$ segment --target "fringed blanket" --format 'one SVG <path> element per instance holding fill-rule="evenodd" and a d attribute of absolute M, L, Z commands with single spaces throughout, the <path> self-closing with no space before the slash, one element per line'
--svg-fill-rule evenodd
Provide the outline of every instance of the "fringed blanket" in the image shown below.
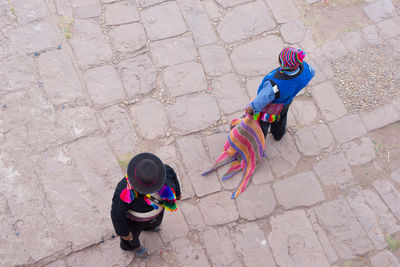
<path fill-rule="evenodd" d="M 242 170 L 244 171 L 242 179 L 231 198 L 235 198 L 246 189 L 248 183 L 253 174 L 256 167 L 261 161 L 264 156 L 265 146 L 265 139 L 258 121 L 247 115 L 244 119 L 236 119 L 231 122 L 231 126 L 234 126 L 230 133 L 227 141 L 224 146 L 224 152 L 219 157 L 211 169 L 202 174 L 204 176 L 216 170 L 220 167 L 230 163 L 232 164 L 229 169 L 222 178 L 223 181 L 226 180 Z"/>

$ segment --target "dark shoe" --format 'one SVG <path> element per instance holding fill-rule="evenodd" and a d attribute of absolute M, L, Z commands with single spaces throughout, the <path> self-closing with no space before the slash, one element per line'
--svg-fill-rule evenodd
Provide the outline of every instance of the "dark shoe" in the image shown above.
<path fill-rule="evenodd" d="M 140 246 L 140 247 L 134 250 L 133 251 L 136 256 L 140 258 L 145 259 L 149 256 L 149 251 L 148 253 L 147 249 L 142 246 Z"/>

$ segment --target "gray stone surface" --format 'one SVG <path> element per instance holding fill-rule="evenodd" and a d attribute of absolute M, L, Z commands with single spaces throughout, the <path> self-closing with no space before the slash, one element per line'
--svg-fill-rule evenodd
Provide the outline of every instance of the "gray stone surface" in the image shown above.
<path fill-rule="evenodd" d="M 134 52 L 146 46 L 147 41 L 143 26 L 138 23 L 132 23 L 130 24 L 118 26 L 109 31 L 109 35 L 111 39 L 113 45 L 117 52 L 124 54 L 129 54 Z"/>
<path fill-rule="evenodd" d="M 75 9 L 75 14 L 78 18 L 83 19 L 91 18 L 95 18 L 100 16 L 102 12 L 102 6 L 99 4 L 95 4 L 93 5 L 84 6 L 76 8 Z"/>
<path fill-rule="evenodd" d="M 279 141 L 274 140 L 271 134 L 268 134 L 266 140 L 266 152 L 268 161 L 274 174 L 279 177 L 289 174 L 293 171 L 296 166 L 299 159 L 300 159 L 300 155 L 292 138 L 289 134 L 285 134 L 283 138 Z"/>
<path fill-rule="evenodd" d="M 265 31 L 271 30 L 275 27 L 275 23 L 269 13 L 265 5 L 262 1 L 256 1 L 256 2 L 248 4 L 238 6 L 227 12 L 223 18 L 217 26 L 217 30 L 223 41 L 231 43 L 256 35 Z"/>
<path fill-rule="evenodd" d="M 90 20 L 75 20 L 74 27 L 75 31 L 73 32 L 72 37 L 69 41 L 76 56 L 79 66 L 83 69 L 99 64 L 111 61 L 112 57 L 112 53 L 111 48 L 101 30 L 99 25 L 95 22 Z"/>
<path fill-rule="evenodd" d="M 340 40 L 334 39 L 336 40 L 329 41 L 322 46 L 322 49 L 327 59 L 331 61 L 332 62 L 340 58 L 344 57 L 347 53 L 347 52 Z"/>
<path fill-rule="evenodd" d="M 291 209 L 296 207 L 307 206 L 311 206 L 319 202 L 323 201 L 325 197 L 320 185 L 314 173 L 312 172 L 304 172 L 282 180 L 274 183 L 273 188 L 277 198 L 278 203 L 286 209 Z"/>
<path fill-rule="evenodd" d="M 351 170 L 342 153 L 333 155 L 321 161 L 312 167 L 314 171 L 322 182 L 322 183 L 326 185 L 341 184 L 347 182 L 353 178 Z"/>
<path fill-rule="evenodd" d="M 129 1 L 123 1 L 125 2 L 121 2 L 113 3 L 108 5 L 104 5 L 104 15 L 106 20 L 106 24 L 109 25 L 117 25 L 129 23 L 140 20 L 139 14 L 137 9 L 133 2 Z"/>
<path fill-rule="evenodd" d="M 333 142 L 333 137 L 329 129 L 324 123 L 320 125 L 315 126 L 308 128 L 303 128 L 296 132 L 295 139 L 296 144 L 300 152 L 307 156 L 318 155 L 323 149 L 327 149 Z"/>
<path fill-rule="evenodd" d="M 215 1 L 219 4 L 224 8 L 227 8 L 242 4 L 244 3 L 251 2 L 251 0 L 217 0 Z"/>
<path fill-rule="evenodd" d="M 146 30 L 147 35 L 150 40 L 158 40 L 179 35 L 187 31 L 186 25 L 180 12 L 178 5 L 174 2 L 167 2 L 159 5 L 153 6 L 146 9 L 143 9 L 140 13 L 143 24 Z"/>
<path fill-rule="evenodd" d="M 370 239 L 377 249 L 384 249 L 387 245 L 385 239 L 386 235 L 392 234 L 400 230 L 400 226 L 397 222 L 394 216 L 393 216 L 377 194 L 371 190 L 367 189 L 365 190 L 353 190 L 347 197 L 348 202 L 355 213 Z"/>
<path fill-rule="evenodd" d="M 212 0 L 204 0 L 206 1 L 202 1 L 210 19 L 214 19 L 212 20 L 219 18 L 223 15 L 223 12 L 221 7 L 217 5 L 216 1 Z M 233 1 L 228 1 L 226 2 L 230 3 Z M 244 0 L 246 1 L 248 0 Z"/>
<path fill-rule="evenodd" d="M 353 115 L 349 115 L 347 116 L 331 122 L 329 123 L 329 127 L 331 130 L 336 139 L 341 143 L 349 142 L 350 141 L 367 133 L 367 130 L 364 125 L 360 118 L 357 114 Z"/>
<path fill-rule="evenodd" d="M 137 127 L 138 131 L 144 138 L 149 139 L 153 139 L 161 137 L 167 130 L 168 126 L 168 119 L 166 113 L 162 104 L 158 100 L 152 99 L 145 99 L 139 104 L 132 106 L 131 110 L 135 118 L 135 122 L 137 123 Z M 149 118 L 152 118 L 150 124 L 149 122 Z"/>
<path fill-rule="evenodd" d="M 178 262 L 182 265 L 187 265 L 199 267 L 204 266 L 210 266 L 207 259 L 205 254 L 202 248 L 198 243 L 182 238 L 183 239 L 179 239 L 172 242 L 172 247 L 174 248 Z"/>
<path fill-rule="evenodd" d="M 186 134 L 196 132 L 205 129 L 217 121 L 220 117 L 218 108 L 215 97 L 209 94 L 200 93 L 186 96 L 182 96 L 178 98 L 173 106 L 167 109 L 167 114 L 172 126 L 178 134 Z"/>
<path fill-rule="evenodd" d="M 183 15 L 188 25 L 188 26 L 192 33 L 194 41 L 195 41 L 196 45 L 201 46 L 214 43 L 218 40 L 215 32 L 212 26 L 207 14 L 202 2 L 195 0 L 178 0 L 178 4 L 179 4 Z"/>
<path fill-rule="evenodd" d="M 258 185 L 266 183 L 271 181 L 274 179 L 270 165 L 269 165 L 267 160 L 263 160 L 257 168 L 251 179 L 251 183 L 255 185 Z"/>
<path fill-rule="evenodd" d="M 383 37 L 382 38 L 386 40 L 387 39 L 400 35 L 400 17 L 397 17 L 390 19 L 380 22 L 376 24 L 378 29 L 379 34 Z"/>
<path fill-rule="evenodd" d="M 154 62 L 157 67 L 164 67 L 194 60 L 197 56 L 192 39 L 187 37 L 181 38 L 172 38 L 156 42 L 152 42 L 150 45 L 150 49 Z"/>
<path fill-rule="evenodd" d="M 217 76 L 229 73 L 233 71 L 230 61 L 224 48 L 220 46 L 216 45 L 212 45 L 210 46 L 206 46 L 199 48 L 199 52 L 205 71 L 207 75 L 213 76 Z"/>
<path fill-rule="evenodd" d="M 15 11 L 16 15 L 17 15 L 18 21 L 21 24 L 27 24 L 36 20 L 38 20 L 46 16 L 50 15 L 50 11 L 47 6 L 45 1 L 41 0 L 15 0 L 12 2 L 12 6 Z"/>
<path fill-rule="evenodd" d="M 201 138 L 196 136 L 185 136 L 187 137 L 178 138 L 177 143 L 179 148 L 185 164 L 195 192 L 198 197 L 200 197 L 220 190 L 221 186 L 215 173 L 211 173 L 204 177 L 201 176 L 201 174 L 210 168 L 214 164 L 208 158 L 204 147 Z"/>
<path fill-rule="evenodd" d="M 213 265 L 216 266 L 230 266 L 235 262 L 239 260 L 236 252 L 235 251 L 233 243 L 229 233 L 228 229 L 224 227 L 224 228 L 211 229 L 204 232 L 203 234 L 204 238 L 204 242 L 209 256 Z"/>
<path fill-rule="evenodd" d="M 387 105 L 382 105 L 374 109 L 365 111 L 360 114 L 360 116 L 368 131 L 374 130 L 395 122 L 399 120 L 400 120 L 400 118 L 393 105 L 391 104 L 385 104 Z"/>
<path fill-rule="evenodd" d="M 282 36 L 283 39 L 286 43 L 293 44 L 300 42 L 304 39 L 305 31 L 305 27 L 303 23 L 299 20 L 295 21 L 291 21 L 282 25 L 280 29 Z"/>
<path fill-rule="evenodd" d="M 201 231 L 205 229 L 206 227 L 200 211 L 198 205 L 192 204 L 190 202 L 186 201 L 184 202 L 179 203 L 179 206 L 181 209 L 185 219 L 188 225 L 191 230 L 197 230 Z"/>
<path fill-rule="evenodd" d="M 322 113 L 326 120 L 331 121 L 339 118 L 347 114 L 347 111 L 343 103 L 332 84 L 328 81 L 317 85 L 312 88 L 313 96 L 317 103 Z"/>
<path fill-rule="evenodd" d="M 55 48 L 59 46 L 61 42 L 57 34 L 56 30 L 51 24 L 44 22 L 35 22 L 27 25 L 23 27 L 13 29 L 8 32 L 8 37 L 10 40 L 10 44 L 13 48 L 22 52 L 23 53 L 33 53 L 39 51 L 45 50 L 49 48 Z"/>
<path fill-rule="evenodd" d="M 149 56 L 145 55 L 142 55 L 137 57 L 123 61 L 118 64 L 118 70 L 121 76 L 122 82 L 127 92 L 129 98 L 132 98 L 140 94 L 146 94 L 152 91 L 156 86 L 156 72 L 154 67 Z"/>
<path fill-rule="evenodd" d="M 277 21 L 279 23 L 285 23 L 298 19 L 300 15 L 293 1 L 289 0 L 283 0 L 285 1 L 277 0 L 266 0 L 267 4 L 271 10 L 274 17 Z"/>
<path fill-rule="evenodd" d="M 125 97 L 125 93 L 121 83 L 115 70 L 112 66 L 105 65 L 101 67 L 92 69 L 85 72 L 84 75 L 85 82 L 90 96 L 94 104 L 99 105 L 107 104 L 115 102 Z"/>
<path fill-rule="evenodd" d="M 259 76 L 255 77 L 252 77 L 247 79 L 246 82 L 246 88 L 247 92 L 250 97 L 251 98 L 256 96 L 258 89 L 263 79 L 263 76 Z"/>
<path fill-rule="evenodd" d="M 391 178 L 399 184 L 400 184 L 400 168 L 396 170 L 394 170 L 391 174 Z"/>
<path fill-rule="evenodd" d="M 392 267 L 399 267 L 400 265 L 400 264 L 396 257 L 390 252 L 386 250 L 384 251 L 382 251 L 371 257 L 371 262 L 373 266 L 374 267 L 379 267 L 383 266 Z"/>
<path fill-rule="evenodd" d="M 232 51 L 231 58 L 232 62 L 236 69 L 240 74 L 252 76 L 253 75 L 265 75 L 267 71 L 276 67 L 277 67 L 277 57 L 284 46 L 284 45 L 281 39 L 275 36 L 269 36 L 264 38 L 247 43 L 237 47 Z"/>
<path fill-rule="evenodd" d="M 368 25 L 363 28 L 362 27 L 361 33 L 362 31 L 362 36 L 369 44 L 373 45 L 377 45 L 382 43 L 383 41 L 382 37 L 379 36 L 376 25 L 374 24 L 370 25 Z"/>
<path fill-rule="evenodd" d="M 361 165 L 366 163 L 369 162 L 375 158 L 375 150 L 374 145 L 371 140 L 367 137 L 363 137 L 365 138 L 361 138 L 361 144 L 359 145 L 353 142 L 351 142 L 345 145 L 344 148 L 347 149 L 346 154 L 347 161 L 348 161 L 350 165 Z"/>
<path fill-rule="evenodd" d="M 236 206 L 230 197 L 231 197 L 231 192 L 220 192 L 210 195 L 204 197 L 200 199 L 199 204 L 200 210 L 207 225 L 223 225 L 233 221 L 237 220 L 239 216 Z"/>
<path fill-rule="evenodd" d="M 392 103 L 399 114 L 400 114 L 400 97 L 395 99 L 394 100 L 393 98 Z"/>
<path fill-rule="evenodd" d="M 191 62 L 185 63 L 168 67 L 162 72 L 162 78 L 166 86 L 170 96 L 174 97 L 201 91 L 207 90 L 207 83 L 202 66 L 198 63 L 193 61 Z"/>
<path fill-rule="evenodd" d="M 139 7 L 143 8 L 146 7 L 160 3 L 167 1 L 165 0 L 138 0 L 137 2 Z"/>
<path fill-rule="evenodd" d="M 390 39 L 388 42 L 391 49 L 391 51 L 393 58 L 398 59 L 400 59 L 400 46 L 399 48 L 400 40 L 400 36 L 397 36 L 397 37 Z"/>
<path fill-rule="evenodd" d="M 317 109 L 315 105 L 312 101 L 311 99 L 304 99 L 300 100 L 294 100 L 290 106 L 289 111 L 293 116 L 298 125 L 304 126 L 309 125 L 316 119 L 317 115 Z"/>
<path fill-rule="evenodd" d="M 0 90 L 1 94 L 5 94 L 10 92 L 24 90 L 31 87 L 36 87 L 36 83 L 38 79 L 38 73 L 35 60 L 33 58 L 26 55 L 22 55 L 4 59 L 0 65 Z M 39 70 L 43 71 L 42 66 L 43 66 L 42 61 L 39 61 Z"/>
<path fill-rule="evenodd" d="M 270 222 L 272 230 L 268 237 L 269 242 L 276 262 L 279 266 L 329 266 L 323 251 L 316 235 L 313 230 L 313 229 L 303 210 L 295 210 L 291 211 L 288 211 L 280 215 L 272 216 Z"/>
<path fill-rule="evenodd" d="M 217 78 L 212 81 L 212 89 L 215 93 L 215 95 L 221 107 L 221 111 L 226 114 L 230 114 L 240 110 L 244 110 L 249 101 L 249 98 L 244 90 L 235 74 L 228 74 Z"/>
<path fill-rule="evenodd" d="M 271 189 L 270 185 L 265 184 L 261 185 L 253 186 L 248 186 L 244 192 L 240 194 L 236 201 L 239 211 L 240 217 L 249 220 L 254 220 L 259 219 L 265 217 L 269 215 L 274 211 L 276 204 L 274 194 Z"/>
<path fill-rule="evenodd" d="M 105 124 L 105 131 L 111 146 L 117 156 L 122 156 L 135 151 L 138 143 L 137 135 L 133 127 L 132 120 L 127 111 L 122 108 L 118 106 L 114 105 L 107 108 L 102 111 L 101 114 Z"/>
<path fill-rule="evenodd" d="M 53 104 L 57 105 L 85 99 L 83 89 L 77 75 L 73 65 L 71 61 L 65 52 L 57 50 L 58 51 L 50 51 L 41 55 L 38 59 L 39 70 L 47 96 L 49 97 Z"/>
<path fill-rule="evenodd" d="M 400 220 L 400 192 L 395 188 L 393 184 L 386 180 L 378 180 L 373 183 L 374 187 L 386 204 L 391 210 L 394 216 L 399 220 Z"/>
<path fill-rule="evenodd" d="M 211 157 L 212 160 L 216 160 L 224 150 L 224 145 L 226 142 L 229 135 L 229 133 L 221 132 L 223 133 L 218 133 L 213 135 L 205 136 L 208 147 L 208 152 L 210 153 Z"/>
<path fill-rule="evenodd" d="M 380 1 L 375 1 L 365 6 L 364 9 L 370 19 L 376 23 L 396 16 L 396 11 L 394 6 L 391 0 L 378 0 Z"/>
<path fill-rule="evenodd" d="M 321 55 L 317 56 L 312 58 L 314 59 L 310 60 L 307 60 L 307 64 L 308 63 L 313 67 L 315 71 L 315 75 L 313 79 L 310 81 L 309 85 L 313 86 L 320 83 L 333 78 L 334 77 L 334 73 L 330 63 L 326 58 L 325 56 Z"/>
<path fill-rule="evenodd" d="M 348 205 L 346 201 L 342 199 L 336 200 L 324 203 L 317 207 L 313 208 L 321 225 L 325 230 L 336 251 L 340 257 L 347 259 L 352 259 L 373 249 L 373 247 L 362 227 Z"/>
<path fill-rule="evenodd" d="M 343 37 L 342 42 L 344 46 L 347 50 L 348 51 L 352 53 L 356 53 L 366 49 L 368 48 L 368 44 L 367 42 L 363 40 L 362 35 L 360 31 L 354 31 L 349 33 Z"/>
<path fill-rule="evenodd" d="M 240 225 L 236 228 L 236 232 L 232 234 L 236 242 L 236 246 L 237 250 L 243 257 L 246 266 L 269 266 L 274 267 L 276 266 L 272 255 L 270 251 L 270 248 L 266 238 L 262 230 L 258 226 L 255 222 L 249 222 Z"/>
<path fill-rule="evenodd" d="M 167 231 L 160 231 L 160 233 L 161 237 L 164 242 L 170 242 L 177 239 L 184 237 L 188 234 L 189 230 L 188 226 L 185 220 L 181 210 L 178 208 L 178 210 L 172 213 L 173 212 L 165 212 L 168 214 L 165 214 L 162 224 L 162 227 L 166 227 L 164 228 L 169 230 Z"/>

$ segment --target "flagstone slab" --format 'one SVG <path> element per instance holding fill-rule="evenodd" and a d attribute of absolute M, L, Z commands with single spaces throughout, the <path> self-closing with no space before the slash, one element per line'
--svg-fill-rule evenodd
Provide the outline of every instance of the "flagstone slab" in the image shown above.
<path fill-rule="evenodd" d="M 223 41 L 226 42 L 232 43 L 258 34 L 275 28 L 275 23 L 273 19 L 269 13 L 265 5 L 262 1 L 256 1 L 253 3 L 245 4 L 234 8 L 228 11 L 218 25 L 217 30 Z"/>
<path fill-rule="evenodd" d="M 155 5 L 159 3 L 165 2 L 167 0 L 137 0 L 138 6 L 139 7 L 143 8 L 146 7 L 153 5 Z"/>
<path fill-rule="evenodd" d="M 280 28 L 280 31 L 282 35 L 283 40 L 287 43 L 294 44 L 303 41 L 305 34 L 305 27 L 303 23 L 299 20 L 295 21 L 291 21 L 282 25 Z"/>
<path fill-rule="evenodd" d="M 317 216 L 319 222 L 328 235 L 328 237 L 339 256 L 345 259 L 351 259 L 368 252 L 374 249 L 363 228 L 351 210 L 351 209 L 344 199 L 337 199 L 337 200 L 326 202 L 314 208 L 313 209 Z"/>
<path fill-rule="evenodd" d="M 52 103 L 56 105 L 77 101 L 85 99 L 83 89 L 72 62 L 65 52 L 61 50 L 57 50 L 55 51 L 49 51 L 41 55 L 38 59 L 39 70 L 47 96 L 51 99 Z"/>
<path fill-rule="evenodd" d="M 84 6 L 75 8 L 75 14 L 78 18 L 82 19 L 95 18 L 100 16 L 102 12 L 102 6 L 98 3 L 95 4 L 86 6 Z"/>
<path fill-rule="evenodd" d="M 50 15 L 50 11 L 46 4 L 46 2 L 42 0 L 15 0 L 12 2 L 12 6 L 20 24 L 27 24 L 36 20 L 38 20 L 49 15 Z"/>
<path fill-rule="evenodd" d="M 276 203 L 273 191 L 271 189 L 270 185 L 266 184 L 254 186 L 248 186 L 245 191 L 240 194 L 236 201 L 239 211 L 240 217 L 249 220 L 254 220 L 262 218 L 267 216 L 271 214 L 275 209 Z"/>
<path fill-rule="evenodd" d="M 394 233 L 400 230 L 400 226 L 397 222 L 396 219 L 380 198 L 378 194 L 373 191 L 368 189 L 364 190 L 356 190 L 358 189 L 350 191 L 352 192 L 347 197 L 348 202 L 355 213 L 370 239 L 377 249 L 382 249 L 388 246 L 385 240 L 386 236 Z"/>
<path fill-rule="evenodd" d="M 231 198 L 231 192 L 224 191 L 205 196 L 200 199 L 199 204 L 200 210 L 207 225 L 223 225 L 236 220 L 240 217 L 235 204 Z"/>
<path fill-rule="evenodd" d="M 190 180 L 191 180 L 195 193 L 199 197 L 219 191 L 222 188 L 215 173 L 211 173 L 204 177 L 201 174 L 211 168 L 213 164 L 209 159 L 206 153 L 204 146 L 200 137 L 196 136 L 185 136 L 187 137 L 178 138 L 177 141 L 178 146 L 182 155 L 183 161 L 186 166 Z"/>
<path fill-rule="evenodd" d="M 113 105 L 103 110 L 101 114 L 104 120 L 105 126 L 105 131 L 109 141 L 112 148 L 115 152 L 118 157 L 131 153 L 135 153 L 139 141 L 136 133 L 133 127 L 132 120 L 127 111 L 119 106 Z"/>
<path fill-rule="evenodd" d="M 239 46 L 232 51 L 231 55 L 231 59 L 235 68 L 239 74 L 250 76 L 261 75 L 265 75 L 267 71 L 276 68 L 278 65 L 277 61 L 277 57 L 283 48 L 284 44 L 281 39 L 275 36 L 269 36 L 258 40 L 252 41 L 245 44 Z"/>
<path fill-rule="evenodd" d="M 1 94 L 5 94 L 11 92 L 22 90 L 32 87 L 36 87 L 36 83 L 39 79 L 37 68 L 35 62 L 34 58 L 24 55 L 20 55 L 22 56 L 10 57 L 2 59 L 2 64 L 0 64 L 0 90 Z"/>
<path fill-rule="evenodd" d="M 111 48 L 106 39 L 98 24 L 94 21 L 88 20 L 75 20 L 74 25 L 74 31 L 71 38 L 69 41 L 76 56 L 78 64 L 82 69 L 86 69 L 97 64 L 99 64 L 111 61 L 112 57 L 112 53 Z"/>
<path fill-rule="evenodd" d="M 166 231 L 161 231 L 159 232 L 164 243 L 165 242 L 170 242 L 177 239 L 185 237 L 189 231 L 189 228 L 185 220 L 181 210 L 178 207 L 178 210 L 172 213 L 173 212 L 166 212 L 166 213 L 163 220 L 162 226 L 165 230 Z"/>
<path fill-rule="evenodd" d="M 167 109 L 167 114 L 172 126 L 177 133 L 182 135 L 191 133 L 203 130 L 210 126 L 217 121 L 220 117 L 218 107 L 214 96 L 206 93 L 200 93 L 196 94 L 182 96 L 177 98 L 174 105 Z"/>
<path fill-rule="evenodd" d="M 269 242 L 276 262 L 279 266 L 324 266 L 328 267 L 329 265 L 325 256 L 323 250 L 313 229 L 303 210 L 294 210 L 292 211 L 287 211 L 280 215 L 272 216 L 270 220 L 272 230 L 268 237 Z"/>
<path fill-rule="evenodd" d="M 342 153 L 340 153 L 331 156 L 320 161 L 320 162 L 313 166 L 314 171 L 322 182 L 322 183 L 326 185 L 339 184 L 345 183 L 351 180 L 353 177 L 351 170 Z"/>
<path fill-rule="evenodd" d="M 179 35 L 187 31 L 187 28 L 184 20 L 178 6 L 176 2 L 166 2 L 158 5 L 152 6 L 146 9 L 141 10 L 140 13 L 141 18 L 148 37 L 151 40 L 158 40 Z"/>
<path fill-rule="evenodd" d="M 307 156 L 318 155 L 323 149 L 327 149 L 333 142 L 333 137 L 327 125 L 322 124 L 320 125 L 314 126 L 310 128 L 303 128 L 296 132 L 295 139 L 296 144 L 300 152 Z"/>
<path fill-rule="evenodd" d="M 346 158 L 350 165 L 361 165 L 366 163 L 374 159 L 375 157 L 375 149 L 374 145 L 371 140 L 367 137 L 363 137 L 365 138 L 361 138 L 361 144 L 359 145 L 353 142 L 351 142 L 345 145 L 344 148 L 347 149 L 346 154 Z"/>
<path fill-rule="evenodd" d="M 233 74 L 228 74 L 217 78 L 212 81 L 212 90 L 214 90 L 216 96 L 221 108 L 221 111 L 226 114 L 230 114 L 240 110 L 244 110 L 249 101 L 249 97 L 247 95 L 238 78 Z"/>
<path fill-rule="evenodd" d="M 300 155 L 292 138 L 289 134 L 285 134 L 283 138 L 279 141 L 275 141 L 271 134 L 268 134 L 266 140 L 266 152 L 268 161 L 274 174 L 279 177 L 288 174 L 292 172 L 296 166 L 299 159 L 300 159 Z"/>
<path fill-rule="evenodd" d="M 302 126 L 310 125 L 316 118 L 317 116 L 317 108 L 311 99 L 298 100 L 298 99 L 291 104 L 288 112 L 292 113 L 293 116 L 297 123 Z"/>
<path fill-rule="evenodd" d="M 104 13 L 107 25 L 117 25 L 129 23 L 141 20 L 137 9 L 135 5 L 131 2 L 125 1 L 127 2 L 121 2 L 113 3 L 108 5 L 104 5 Z"/>
<path fill-rule="evenodd" d="M 370 19 L 376 23 L 396 16 L 396 11 L 394 6 L 391 0 L 378 0 L 380 1 L 375 1 L 365 6 L 364 9 Z"/>
<path fill-rule="evenodd" d="M 317 103 L 322 113 L 326 120 L 331 121 L 339 118 L 347 114 L 347 111 L 341 99 L 337 93 L 331 82 L 328 81 L 314 86 L 312 89 L 313 96 Z"/>
<path fill-rule="evenodd" d="M 94 104 L 98 105 L 102 105 L 112 103 L 122 99 L 125 97 L 125 93 L 122 84 L 114 67 L 109 65 L 104 66 L 88 70 L 84 73 L 84 77 L 89 94 Z"/>
<path fill-rule="evenodd" d="M 360 31 L 349 32 L 346 36 L 343 37 L 342 42 L 344 46 L 347 50 L 348 51 L 352 53 L 356 53 L 366 49 L 368 48 L 368 44 L 364 39 L 363 41 L 362 35 Z"/>
<path fill-rule="evenodd" d="M 232 234 L 235 241 L 237 251 L 242 255 L 246 266 L 267 266 L 276 267 L 274 259 L 270 251 L 270 248 L 266 238 L 263 232 L 255 222 L 248 222 L 238 226 L 235 233 Z"/>
<path fill-rule="evenodd" d="M 197 55 L 192 38 L 184 37 L 180 37 L 176 38 L 171 38 L 164 40 L 150 43 L 150 49 L 151 53 L 154 63 L 157 67 L 164 67 L 186 62 L 191 61 L 196 59 Z"/>
<path fill-rule="evenodd" d="M 399 220 L 400 220 L 400 192 L 395 188 L 393 184 L 388 181 L 384 180 L 378 180 L 373 183 L 374 187 L 377 191 L 386 204 L 391 210 L 394 216 Z"/>
<path fill-rule="evenodd" d="M 212 26 L 208 16 L 202 2 L 195 0 L 178 0 L 178 5 L 179 3 L 184 18 L 188 26 L 191 31 L 194 41 L 196 45 L 201 46 L 214 43 L 218 40 L 215 32 Z"/>
<path fill-rule="evenodd" d="M 383 43 L 383 38 L 380 36 L 379 36 L 377 28 L 375 24 L 371 24 L 373 25 L 368 25 L 363 28 L 362 27 L 361 33 L 362 31 L 362 37 L 370 44 L 374 45 L 378 45 Z"/>
<path fill-rule="evenodd" d="M 143 26 L 139 23 L 132 23 L 130 24 L 117 26 L 109 31 L 109 35 L 116 51 L 122 54 L 130 54 L 141 49 L 145 47 L 147 43 L 147 39 L 144 30 Z"/>
<path fill-rule="evenodd" d="M 121 62 L 118 66 L 118 72 L 120 73 L 122 82 L 127 92 L 129 98 L 132 98 L 138 95 L 146 94 L 152 91 L 156 86 L 156 72 L 150 57 L 147 55 L 142 55 Z"/>
<path fill-rule="evenodd" d="M 193 61 L 185 63 L 168 67 L 162 72 L 162 78 L 168 90 L 169 94 L 174 97 L 207 90 L 207 83 L 205 75 L 201 64 Z"/>
<path fill-rule="evenodd" d="M 336 139 L 341 143 L 349 142 L 350 141 L 358 137 L 365 135 L 367 132 L 367 130 L 360 118 L 359 115 L 355 114 L 353 115 L 349 115 L 329 123 L 329 127 Z"/>
<path fill-rule="evenodd" d="M 201 246 L 197 243 L 184 238 L 172 241 L 172 246 L 175 251 L 177 259 L 181 266 L 186 265 L 197 267 L 210 266 L 208 262 L 207 258 Z"/>
<path fill-rule="evenodd" d="M 296 6 L 295 5 L 292 0 L 283 0 L 285 1 L 277 0 L 266 0 L 267 4 L 271 10 L 274 17 L 278 23 L 285 23 L 298 19 L 300 16 Z"/>
<path fill-rule="evenodd" d="M 332 62 L 343 57 L 347 54 L 346 48 L 345 48 L 340 40 L 337 39 L 326 42 L 322 47 L 322 49 L 327 59 L 331 61 Z"/>
<path fill-rule="evenodd" d="M 311 206 L 319 202 L 323 201 L 325 197 L 318 180 L 313 172 L 309 171 L 292 176 L 279 181 L 273 184 L 273 188 L 277 198 L 278 203 L 286 209 L 292 209 L 297 207 L 306 206 Z"/>
<path fill-rule="evenodd" d="M 371 262 L 373 266 L 374 267 L 379 267 L 383 266 L 392 267 L 399 267 L 400 265 L 400 264 L 396 257 L 390 252 L 386 250 L 384 250 L 371 257 Z"/>
<path fill-rule="evenodd" d="M 251 0 L 217 0 L 215 1 L 219 4 L 224 8 L 227 8 L 242 4 L 244 3 L 251 2 Z"/>
<path fill-rule="evenodd" d="M 225 227 L 221 228 L 213 229 L 208 230 L 203 233 L 203 238 L 207 252 L 210 258 L 213 265 L 216 266 L 230 266 L 235 262 L 239 260 L 238 256 L 235 250 L 234 245 L 230 236 L 229 230 Z"/>
<path fill-rule="evenodd" d="M 256 170 L 251 179 L 251 183 L 255 185 L 258 185 L 270 182 L 271 181 L 274 179 L 271 168 L 267 160 L 265 158 L 256 169 Z"/>
<path fill-rule="evenodd" d="M 400 120 L 400 117 L 395 108 L 392 104 L 385 104 L 387 105 L 382 105 L 374 109 L 365 111 L 361 113 L 360 114 L 361 119 L 365 125 L 368 131 L 374 130 L 395 122 L 399 120 Z"/>
<path fill-rule="evenodd" d="M 228 73 L 233 72 L 233 68 L 225 50 L 222 46 L 214 45 L 199 47 L 199 52 L 206 74 L 210 76 L 217 76 Z"/>
<path fill-rule="evenodd" d="M 384 40 L 389 39 L 396 36 L 400 35 L 400 17 L 396 17 L 394 18 L 385 20 L 376 24 L 378 29 L 379 34 L 381 35 Z"/>
<path fill-rule="evenodd" d="M 190 203 L 189 201 L 185 201 L 178 204 L 181 209 L 185 219 L 190 229 L 193 230 L 193 229 L 201 231 L 205 229 L 206 228 L 206 224 L 205 224 L 201 213 L 199 209 L 198 205 Z"/>

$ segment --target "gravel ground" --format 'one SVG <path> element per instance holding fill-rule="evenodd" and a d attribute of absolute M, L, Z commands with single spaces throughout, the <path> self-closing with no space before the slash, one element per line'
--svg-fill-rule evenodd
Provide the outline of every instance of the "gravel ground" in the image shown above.
<path fill-rule="evenodd" d="M 333 64 L 333 68 L 335 75 L 333 80 L 334 84 L 346 107 L 350 113 L 355 113 L 387 103 L 392 99 L 400 96 L 400 72 L 396 72 L 397 66 L 387 47 L 383 46 L 372 48 L 366 51 L 361 52 L 349 55 Z"/>

